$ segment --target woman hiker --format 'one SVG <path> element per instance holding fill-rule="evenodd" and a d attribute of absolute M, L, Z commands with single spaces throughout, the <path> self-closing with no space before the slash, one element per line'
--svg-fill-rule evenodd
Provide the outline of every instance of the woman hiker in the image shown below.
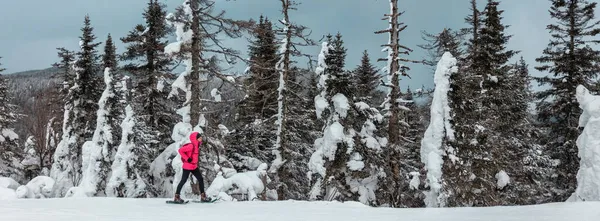
<path fill-rule="evenodd" d="M 203 178 L 199 169 L 197 165 L 199 160 L 199 147 L 202 143 L 202 138 L 199 132 L 193 132 L 189 137 L 191 142 L 183 145 L 178 151 L 181 156 L 181 159 L 183 163 L 183 172 L 182 177 L 177 187 L 174 200 L 177 203 L 182 203 L 185 201 L 180 198 L 180 193 L 182 188 L 187 181 L 187 180 L 191 172 L 197 179 L 199 183 L 201 194 L 201 202 L 208 202 L 212 199 L 206 197 L 204 186 Z"/>

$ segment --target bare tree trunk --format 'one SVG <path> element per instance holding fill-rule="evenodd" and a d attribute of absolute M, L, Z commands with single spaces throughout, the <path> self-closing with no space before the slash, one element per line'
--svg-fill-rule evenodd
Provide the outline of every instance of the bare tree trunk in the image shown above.
<path fill-rule="evenodd" d="M 200 98 L 200 79 L 199 81 L 200 73 L 200 54 L 202 49 L 200 44 L 202 38 L 200 30 L 199 5 L 199 0 L 193 0 L 188 3 L 190 3 L 190 7 L 192 11 L 192 23 L 191 28 L 193 35 L 192 34 L 191 57 L 192 64 L 191 73 L 187 77 L 187 81 L 191 87 L 191 94 L 192 94 L 190 102 L 190 122 L 193 127 L 197 126 L 199 122 L 200 113 L 201 109 Z"/>

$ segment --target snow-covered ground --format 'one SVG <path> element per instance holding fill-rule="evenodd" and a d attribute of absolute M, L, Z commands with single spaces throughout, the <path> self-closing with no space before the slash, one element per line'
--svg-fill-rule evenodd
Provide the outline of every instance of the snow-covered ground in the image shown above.
<path fill-rule="evenodd" d="M 166 204 L 164 199 L 129 199 L 107 198 L 55 198 L 51 199 L 34 199 L 0 200 L 0 220 L 21 221 L 35 221 L 39 220 L 50 221 L 84 220 L 105 221 L 116 221 L 192 220 L 242 220 L 246 221 L 257 220 L 263 221 L 274 220 L 280 221 L 289 220 L 325 220 L 329 221 L 372 220 L 383 221 L 387 220 L 426 221 L 438 221 L 442 220 L 455 221 L 480 220 L 485 221 L 529 221 L 533 220 L 542 221 L 585 221 L 600 220 L 600 202 L 562 203 L 517 207 L 467 208 L 450 209 L 444 208 L 409 209 L 373 208 L 354 202 L 305 202 L 301 201 L 261 202 L 221 202 L 213 204 L 202 204 L 192 203 L 185 205 Z"/>

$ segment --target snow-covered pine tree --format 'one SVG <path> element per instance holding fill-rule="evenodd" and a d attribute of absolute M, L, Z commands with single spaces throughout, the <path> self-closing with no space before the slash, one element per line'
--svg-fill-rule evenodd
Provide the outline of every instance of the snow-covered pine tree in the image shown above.
<path fill-rule="evenodd" d="M 480 147 L 479 140 L 482 129 L 481 123 L 483 117 L 481 111 L 482 107 L 480 94 L 482 89 L 479 85 L 483 80 L 479 62 L 475 60 L 475 55 L 481 51 L 480 29 L 482 25 L 481 16 L 482 13 L 478 10 L 475 0 L 471 0 L 471 14 L 465 20 L 471 27 L 464 30 L 473 36 L 465 43 L 467 47 L 464 59 L 460 60 L 458 73 L 451 76 L 450 85 L 451 89 L 448 95 L 450 108 L 454 113 L 452 117 L 453 126 L 455 131 L 455 139 L 448 141 L 449 146 L 453 147 L 455 151 L 454 156 L 457 159 L 453 161 L 445 161 L 442 168 L 443 176 L 442 178 L 446 183 L 444 194 L 447 201 L 442 205 L 451 207 L 473 205 L 465 198 L 472 197 L 475 193 L 470 192 L 473 188 L 471 180 L 477 177 L 473 173 L 472 165 L 471 161 L 473 153 Z"/>
<path fill-rule="evenodd" d="M 122 90 L 124 86 L 122 80 L 124 76 L 119 72 L 116 51 L 116 46 L 115 46 L 111 35 L 109 34 L 105 43 L 104 52 L 102 59 L 104 69 L 109 68 L 112 81 L 111 82 L 112 85 L 110 90 L 113 95 L 106 102 L 110 104 L 111 108 L 107 108 L 109 118 L 107 118 L 107 124 L 111 129 L 112 133 L 112 144 L 113 150 L 111 151 L 114 155 L 110 157 L 112 163 L 117 146 L 120 142 L 121 128 L 120 123 L 124 120 L 125 99 Z M 106 77 L 105 79 L 105 91 L 110 87 L 106 84 Z"/>
<path fill-rule="evenodd" d="M 351 98 L 347 97 L 344 93 L 348 93 L 350 87 L 348 73 L 343 73 L 344 56 L 345 52 L 340 38 L 333 39 L 329 36 L 328 39 L 337 42 L 330 46 L 328 42 L 323 42 L 321 51 L 318 57 L 318 66 L 314 72 L 319 78 L 318 88 L 321 92 L 314 98 L 317 117 L 323 119 L 325 127 L 321 137 L 315 140 L 315 150 L 309 162 L 311 185 L 310 199 L 337 200 L 348 200 L 359 201 L 368 205 L 375 205 L 379 203 L 375 194 L 379 190 L 378 185 L 383 169 L 383 149 L 387 140 L 377 128 L 384 119 L 376 109 L 363 102 L 354 103 Z M 328 62 L 333 62 L 330 66 Z"/>
<path fill-rule="evenodd" d="M 105 89 L 98 103 L 99 108 L 97 112 L 96 128 L 91 141 L 88 141 L 83 144 L 83 170 L 82 179 L 78 189 L 79 193 L 88 196 L 104 196 L 107 182 L 110 177 L 111 168 L 117 145 L 120 140 L 115 140 L 113 133 L 115 133 L 115 125 L 119 120 L 119 115 L 112 115 L 118 112 L 113 109 L 118 108 L 120 99 L 117 95 L 116 80 L 110 67 L 106 67 L 104 74 Z"/>
<path fill-rule="evenodd" d="M 576 139 L 579 134 L 577 117 L 582 113 L 578 103 L 574 101 L 577 85 L 582 85 L 587 88 L 593 88 L 596 78 L 600 72 L 600 66 L 596 65 L 600 58 L 600 50 L 594 49 L 593 45 L 600 43 L 595 37 L 600 33 L 599 21 L 594 21 L 594 13 L 597 3 L 584 0 L 553 0 L 549 12 L 555 23 L 548 25 L 547 28 L 552 36 L 547 48 L 543 50 L 543 55 L 535 60 L 543 64 L 535 68 L 540 71 L 547 71 L 553 76 L 538 77 L 534 78 L 542 85 L 547 85 L 551 87 L 536 93 L 536 98 L 540 100 L 537 106 L 538 118 L 542 126 L 549 129 L 548 138 L 544 143 L 550 150 L 549 154 L 560 163 L 556 172 L 555 187 L 558 191 L 554 201 L 565 201 L 576 188 L 576 176 L 579 165 L 578 153 L 576 145 Z"/>
<path fill-rule="evenodd" d="M 276 135 L 275 120 L 274 116 L 277 112 L 277 89 L 279 85 L 278 74 L 275 69 L 279 58 L 277 41 L 271 21 L 267 18 L 261 16 L 258 23 L 252 32 L 254 38 L 249 47 L 250 62 L 248 70 L 249 76 L 245 83 L 248 89 L 246 98 L 240 102 L 240 108 L 238 114 L 238 119 L 240 124 L 231 134 L 231 142 L 228 142 L 229 149 L 228 156 L 232 161 L 236 169 L 241 171 L 250 170 L 254 170 L 259 166 L 261 162 L 267 163 L 272 161 L 271 148 L 274 144 Z"/>
<path fill-rule="evenodd" d="M 406 91 L 407 92 L 402 93 L 402 99 L 406 108 L 402 111 L 402 115 L 401 119 L 404 119 L 406 123 L 401 125 L 401 130 L 400 134 L 403 138 L 405 142 L 400 150 L 400 154 L 403 159 L 401 167 L 401 173 L 410 178 L 413 185 L 415 179 L 419 179 L 422 174 L 419 173 L 423 167 L 423 164 L 420 160 L 420 144 L 426 129 L 428 120 L 424 119 L 425 116 L 429 116 L 423 112 L 430 110 L 428 108 L 419 106 L 415 101 L 413 93 L 409 86 Z M 407 207 L 411 208 L 422 207 L 424 206 L 424 195 L 422 191 L 418 191 L 419 186 L 411 185 L 404 185 L 399 200 L 400 204 L 399 207 Z"/>
<path fill-rule="evenodd" d="M 65 97 L 65 105 L 63 121 L 62 136 L 61 140 L 58 144 L 53 157 L 53 163 L 50 175 L 57 183 L 57 188 L 55 194 L 60 197 L 64 196 L 70 188 L 78 185 L 80 181 L 82 172 L 82 146 L 85 141 L 85 137 L 91 137 L 92 126 L 96 123 L 92 113 L 97 111 L 98 89 L 99 87 L 96 75 L 97 66 L 97 61 L 96 48 L 99 43 L 94 43 L 95 37 L 90 22 L 89 16 L 85 16 L 80 45 L 81 51 L 76 54 L 79 57 L 72 63 L 73 67 L 66 71 L 72 73 L 64 77 L 75 77 L 65 82 L 65 88 L 68 92 Z M 68 53 L 62 54 L 58 55 L 63 57 L 63 62 L 67 62 L 71 59 Z"/>
<path fill-rule="evenodd" d="M 529 75 L 528 66 L 522 56 L 521 58 L 514 66 L 508 77 L 509 81 L 509 85 L 512 89 L 507 96 L 514 98 L 513 102 L 507 104 L 513 112 L 507 119 L 513 122 L 514 128 L 506 136 L 510 139 L 514 154 L 520 158 L 519 163 L 515 164 L 511 164 L 510 185 L 500 193 L 504 205 L 517 204 L 521 205 L 530 204 L 537 204 L 549 202 L 552 191 L 552 174 L 555 168 L 549 155 L 546 154 L 548 151 L 547 147 L 540 145 L 540 136 L 543 136 L 540 128 L 534 128 L 535 116 L 529 112 L 529 103 L 533 101 L 533 94 L 530 87 L 531 76 Z"/>
<path fill-rule="evenodd" d="M 146 24 L 139 24 L 125 37 L 121 38 L 122 42 L 127 45 L 126 50 L 120 59 L 126 61 L 132 61 L 130 63 L 123 65 L 122 69 L 132 74 L 133 76 L 135 91 L 132 95 L 135 102 L 132 106 L 136 115 L 136 121 L 143 122 L 146 128 L 140 128 L 141 131 L 145 131 L 153 136 L 146 136 L 151 140 L 139 141 L 149 146 L 150 150 L 149 155 L 140 157 L 153 159 L 171 143 L 170 134 L 166 131 L 170 131 L 176 122 L 175 111 L 172 102 L 167 99 L 168 88 L 167 81 L 171 78 L 169 72 L 170 72 L 169 65 L 172 64 L 172 59 L 165 54 L 163 50 L 167 44 L 167 39 L 170 29 L 167 27 L 165 6 L 156 0 L 149 0 L 146 8 L 142 14 Z"/>
<path fill-rule="evenodd" d="M 274 158 L 268 171 L 273 183 L 273 187 L 277 192 L 277 199 L 282 200 L 293 197 L 297 192 L 291 188 L 298 186 L 298 177 L 294 177 L 297 172 L 299 167 L 294 160 L 298 158 L 294 155 L 301 151 L 301 146 L 295 146 L 296 142 L 294 138 L 300 135 L 295 129 L 292 129 L 300 119 L 292 119 L 295 115 L 291 104 L 294 102 L 294 75 L 293 56 L 304 55 L 299 50 L 301 46 L 314 45 L 314 41 L 310 40 L 305 32 L 307 28 L 303 26 L 296 24 L 290 20 L 290 10 L 296 10 L 297 3 L 292 0 L 281 0 L 283 19 L 279 21 L 283 24 L 283 29 L 276 32 L 278 34 L 283 36 L 278 54 L 280 58 L 276 65 L 276 69 L 279 76 L 278 95 L 277 99 L 278 103 L 278 111 L 276 115 L 276 135 L 277 139 L 272 148 Z"/>
<path fill-rule="evenodd" d="M 310 189 L 310 183 L 306 176 L 309 171 L 308 163 L 314 148 L 313 143 L 320 133 L 316 123 L 316 116 L 314 111 L 305 107 L 314 106 L 314 100 L 307 96 L 307 89 L 302 79 L 310 70 L 294 67 L 290 74 L 290 80 L 287 84 L 289 93 L 289 102 L 295 104 L 289 106 L 288 118 L 287 123 L 290 125 L 288 129 L 288 143 L 290 147 L 288 155 L 289 163 L 285 164 L 286 169 L 280 170 L 278 176 L 287 178 L 283 183 L 283 195 L 278 195 L 280 199 L 285 200 L 289 199 L 300 200 L 307 200 Z"/>
<path fill-rule="evenodd" d="M 448 185 L 453 185 L 453 183 L 447 183 L 448 177 L 446 171 L 453 171 L 455 163 L 460 163 L 457 157 L 457 151 L 451 144 L 455 137 L 453 121 L 454 111 L 450 105 L 451 79 L 453 75 L 456 75 L 458 70 L 457 61 L 448 51 L 442 57 L 438 63 L 434 78 L 435 88 L 430 110 L 431 116 L 430 123 L 426 130 L 420 143 L 421 145 L 420 153 L 421 161 L 425 166 L 426 177 L 424 186 L 429 188 L 425 193 L 425 198 L 424 202 L 427 207 L 443 207 L 447 205 L 447 199 L 452 193 L 453 188 L 448 188 Z M 420 181 L 418 176 L 413 175 L 411 182 L 411 188 L 417 188 L 420 186 Z"/>
<path fill-rule="evenodd" d="M 105 194 L 109 197 L 119 197 L 136 198 L 155 197 L 159 195 L 159 191 L 153 185 L 154 180 L 151 173 L 149 173 L 151 160 L 149 157 L 154 151 L 149 144 L 144 142 L 156 135 L 144 130 L 147 126 L 144 121 L 139 120 L 132 106 L 132 101 L 134 97 L 133 90 L 127 87 L 129 78 L 125 77 L 122 83 L 123 86 L 122 91 L 127 104 L 125 111 L 125 117 L 121 125 L 121 133 L 120 143 L 114 156 L 114 160 L 111 166 L 110 176 L 106 185 Z"/>
<path fill-rule="evenodd" d="M 382 77 L 378 74 L 378 70 L 371 64 L 368 52 L 365 50 L 363 53 L 361 60 L 361 64 L 353 71 L 354 78 L 353 79 L 353 83 L 356 90 L 355 93 L 356 101 L 362 101 L 370 105 L 375 104 L 370 100 L 373 98 Z"/>
<path fill-rule="evenodd" d="M 408 174 L 403 174 L 405 162 L 401 153 L 408 152 L 402 148 L 407 148 L 406 142 L 412 142 L 412 139 L 408 138 L 402 136 L 402 126 L 407 124 L 403 112 L 408 109 L 404 106 L 405 100 L 401 99 L 400 80 L 401 75 L 408 76 L 407 72 L 411 68 L 399 62 L 408 63 L 420 63 L 399 56 L 403 54 L 409 55 L 412 49 L 400 44 L 400 33 L 408 27 L 403 23 L 399 21 L 399 18 L 404 12 L 399 12 L 397 0 L 389 0 L 390 12 L 384 15 L 388 19 L 389 27 L 374 34 L 388 34 L 388 42 L 384 46 L 384 52 L 387 52 L 387 57 L 379 59 L 377 61 L 387 61 L 387 65 L 383 70 L 386 77 L 386 82 L 382 82 L 384 86 L 389 88 L 385 101 L 382 105 L 387 127 L 384 129 L 387 133 L 387 142 L 384 154 L 385 170 L 386 177 L 383 181 L 381 195 L 377 198 L 382 203 L 388 204 L 392 207 L 401 207 L 403 203 L 401 200 L 401 190 L 405 189 L 409 185 Z"/>
<path fill-rule="evenodd" d="M 516 123 L 525 119 L 523 115 L 515 115 L 515 106 L 513 106 L 519 92 L 512 87 L 510 72 L 513 66 L 507 62 L 518 52 L 506 48 L 510 37 L 505 32 L 506 27 L 501 21 L 503 10 L 498 9 L 499 1 L 488 0 L 483 12 L 482 27 L 479 34 L 479 51 L 473 54 L 475 73 L 482 75 L 480 99 L 482 118 L 477 123 L 481 131 L 478 137 L 476 146 L 472 149 L 465 150 L 458 154 L 463 159 L 469 159 L 472 172 L 475 177 L 471 182 L 472 186 L 470 193 L 462 194 L 464 204 L 478 206 L 491 206 L 504 205 L 504 199 L 499 197 L 500 192 L 495 189 L 504 189 L 505 184 L 489 182 L 498 178 L 503 179 L 515 173 L 522 168 L 520 164 L 524 151 L 516 143 L 514 131 L 518 128 Z"/>
<path fill-rule="evenodd" d="M 10 98 L 7 89 L 7 81 L 1 74 L 5 70 L 0 66 L 0 177 L 9 177 L 14 179 L 20 183 L 25 183 L 23 171 L 23 167 L 21 163 L 23 159 L 23 150 L 18 146 L 19 139 L 18 135 L 14 132 L 13 126 L 19 116 L 16 111 L 16 106 L 10 102 Z"/>

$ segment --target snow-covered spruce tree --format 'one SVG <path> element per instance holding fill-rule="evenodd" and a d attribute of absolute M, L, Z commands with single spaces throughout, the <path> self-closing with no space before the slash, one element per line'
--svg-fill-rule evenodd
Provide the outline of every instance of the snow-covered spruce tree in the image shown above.
<path fill-rule="evenodd" d="M 116 131 L 114 126 L 119 120 L 119 115 L 112 115 L 118 111 L 113 110 L 118 108 L 120 98 L 116 96 L 117 90 L 115 86 L 116 83 L 113 72 L 110 67 L 106 67 L 104 74 L 105 89 L 98 103 L 99 107 L 97 113 L 96 128 L 91 141 L 85 142 L 82 148 L 84 153 L 82 161 L 83 172 L 81 182 L 78 187 L 78 195 L 93 196 L 105 196 L 106 182 L 110 177 L 111 167 L 116 149 L 119 140 L 115 140 L 113 135 Z"/>
<path fill-rule="evenodd" d="M 124 118 L 125 99 L 122 91 L 124 87 L 122 82 L 124 76 L 119 72 L 115 45 L 110 34 L 109 34 L 105 43 L 104 52 L 102 59 L 104 69 L 110 68 L 110 75 L 112 75 L 111 88 L 113 94 L 107 102 L 110 103 L 111 108 L 108 111 L 108 115 L 112 117 L 107 119 L 107 124 L 111 128 L 112 134 L 112 143 L 113 149 L 111 152 L 114 154 L 110 158 L 112 162 L 117 145 L 116 144 L 120 143 L 121 128 L 120 124 Z M 105 85 L 105 91 L 110 86 Z"/>
<path fill-rule="evenodd" d="M 505 205 L 513 201 L 507 198 L 517 198 L 518 194 L 503 194 L 500 198 L 502 192 L 510 192 L 513 188 L 504 188 L 508 183 L 498 182 L 490 182 L 498 179 L 502 181 L 519 172 L 522 168 L 523 151 L 522 146 L 517 144 L 522 141 L 514 139 L 517 135 L 518 123 L 524 121 L 526 116 L 515 109 L 527 110 L 523 107 L 517 106 L 519 98 L 518 93 L 522 93 L 511 86 L 516 78 L 509 75 L 514 66 L 508 62 L 517 52 L 506 48 L 510 36 L 505 33 L 506 26 L 501 21 L 503 11 L 498 8 L 499 2 L 489 0 L 483 12 L 482 27 L 479 34 L 480 50 L 474 53 L 474 61 L 477 65 L 477 73 L 481 74 L 483 78 L 480 84 L 482 88 L 481 92 L 482 116 L 481 120 L 478 124 L 482 130 L 478 137 L 476 148 L 460 152 L 460 158 L 469 159 L 473 174 L 476 178 L 471 181 L 472 185 L 470 193 L 462 195 L 467 205 L 482 206 L 490 206 Z M 498 189 L 506 191 L 495 191 Z"/>
<path fill-rule="evenodd" d="M 595 83 L 595 79 L 600 71 L 600 66 L 596 65 L 600 58 L 600 50 L 594 49 L 593 45 L 599 44 L 596 37 L 600 31 L 598 21 L 594 21 L 594 13 L 597 3 L 584 0 L 553 0 L 549 13 L 556 23 L 546 26 L 552 36 L 547 48 L 543 50 L 543 55 L 535 60 L 543 64 L 535 68 L 540 71 L 546 71 L 552 74 L 551 76 L 539 77 L 534 78 L 542 85 L 548 85 L 550 88 L 536 93 L 536 98 L 540 100 L 536 107 L 540 124 L 549 129 L 548 138 L 544 143 L 550 149 L 549 153 L 559 164 L 556 172 L 555 187 L 558 191 L 554 201 L 565 201 L 575 189 L 577 169 L 580 165 L 577 154 L 576 139 L 579 134 L 577 117 L 582 113 L 578 103 L 574 102 L 577 84 L 591 89 Z"/>
<path fill-rule="evenodd" d="M 109 197 L 117 197 L 138 198 L 155 197 L 159 195 L 159 191 L 153 185 L 154 180 L 150 172 L 150 161 L 149 157 L 154 151 L 146 141 L 153 138 L 150 137 L 157 136 L 149 131 L 144 130 L 147 126 L 144 121 L 141 121 L 134 111 L 132 104 L 134 96 L 133 90 L 128 87 L 130 79 L 126 76 L 122 82 L 123 87 L 121 90 L 128 105 L 125 108 L 125 117 L 121 125 L 121 133 L 120 142 L 115 155 L 111 167 L 110 175 L 106 184 L 105 194 Z"/>
<path fill-rule="evenodd" d="M 577 186 L 575 191 L 571 196 L 568 201 L 600 201 L 600 162 L 598 158 L 600 155 L 600 146 L 598 146 L 598 137 L 600 121 L 600 109 L 597 101 L 599 97 L 598 95 L 593 95 L 582 85 L 578 85 L 576 93 L 577 100 L 583 110 L 582 114 L 579 118 L 578 127 L 584 128 L 581 135 L 576 139 L 576 144 L 578 148 L 578 155 L 581 159 L 579 163 L 580 167 L 577 174 Z"/>
<path fill-rule="evenodd" d="M 389 34 L 388 43 L 384 45 L 384 51 L 388 54 L 386 58 L 379 59 L 379 61 L 387 61 L 387 65 L 383 70 L 387 80 L 382 85 L 389 88 L 385 101 L 382 105 L 385 119 L 387 124 L 384 129 L 387 133 L 387 142 L 384 150 L 385 160 L 385 177 L 380 185 L 384 188 L 378 195 L 379 204 L 385 204 L 394 207 L 403 207 L 404 203 L 401 200 L 402 190 L 407 189 L 409 184 L 408 175 L 412 171 L 408 171 L 401 153 L 409 151 L 402 149 L 407 147 L 406 142 L 414 142 L 413 139 L 407 138 L 402 136 L 403 125 L 407 124 L 406 119 L 403 119 L 404 113 L 407 109 L 404 105 L 405 101 L 401 99 L 400 80 L 400 75 L 404 76 L 408 76 L 407 71 L 411 69 L 405 65 L 401 65 L 400 62 L 409 63 L 419 63 L 399 56 L 402 54 L 408 54 L 413 50 L 400 44 L 400 39 L 399 35 L 401 31 L 405 30 L 407 26 L 398 20 L 402 13 L 398 11 L 398 0 L 389 0 L 390 12 L 384 15 L 388 20 L 389 26 L 387 29 L 375 32 L 377 34 Z"/>
<path fill-rule="evenodd" d="M 126 46 L 126 50 L 121 57 L 121 60 L 132 62 L 124 65 L 121 69 L 132 74 L 134 82 L 135 91 L 132 95 L 135 102 L 132 106 L 136 115 L 136 120 L 143 123 L 146 128 L 140 128 L 141 131 L 145 131 L 154 136 L 147 136 L 151 140 L 140 141 L 149 146 L 150 150 L 149 155 L 141 157 L 153 159 L 171 143 L 170 135 L 167 131 L 171 130 L 175 123 L 175 112 L 172 102 L 167 99 L 168 91 L 167 81 L 171 79 L 169 66 L 173 61 L 163 51 L 167 43 L 166 39 L 170 31 L 166 23 L 166 17 L 165 6 L 156 0 L 150 0 L 146 8 L 142 14 L 146 24 L 139 24 L 125 37 L 120 39 Z"/>
<path fill-rule="evenodd" d="M 273 160 L 271 153 L 271 147 L 275 144 L 276 130 L 274 122 L 278 104 L 277 97 L 277 89 L 279 85 L 279 78 L 278 73 L 275 69 L 280 57 L 278 53 L 278 46 L 275 31 L 270 20 L 261 16 L 258 23 L 252 32 L 254 38 L 249 47 L 250 63 L 248 69 L 248 77 L 245 83 L 247 90 L 247 96 L 241 101 L 237 119 L 240 123 L 231 134 L 231 139 L 228 143 L 229 149 L 233 150 L 228 152 L 228 156 L 232 161 L 236 169 L 241 171 L 250 170 L 254 170 L 259 166 L 261 162 L 267 163 Z"/>
<path fill-rule="evenodd" d="M 219 61 L 215 56 L 224 56 L 227 63 L 233 63 L 238 56 L 236 51 L 224 46 L 219 37 L 219 33 L 226 33 L 228 37 L 235 38 L 240 37 L 243 30 L 248 26 L 249 22 L 233 20 L 225 17 L 223 13 L 214 15 L 215 1 L 186 0 L 175 12 L 167 16 L 168 25 L 174 26 L 176 30 L 177 42 L 171 43 L 165 47 L 164 51 L 167 56 L 183 60 L 186 68 L 173 83 L 169 97 L 180 98 L 180 90 L 184 93 L 183 101 L 177 113 L 181 116 L 181 120 L 173 128 L 171 144 L 153 161 L 151 170 L 155 177 L 160 180 L 157 187 L 162 195 L 172 195 L 181 177 L 181 162 L 177 149 L 189 141 L 189 134 L 193 131 L 199 131 L 203 136 L 204 141 L 200 166 L 207 169 L 205 185 L 209 183 L 216 172 L 212 170 L 214 162 L 231 167 L 226 157 L 220 157 L 223 146 L 220 139 L 221 130 L 228 131 L 224 125 L 219 124 L 217 129 L 210 127 L 206 112 L 212 112 L 221 113 L 212 107 L 217 105 L 206 105 L 202 102 L 224 103 L 220 100 L 219 89 L 215 88 L 210 91 L 216 100 L 202 99 L 203 93 L 214 82 L 219 81 L 223 84 L 231 84 L 237 87 L 235 80 L 232 76 L 223 75 L 217 66 Z M 187 185 L 182 191 L 183 198 L 192 193 Z M 189 182 L 198 182 L 193 177 Z M 207 54 L 216 54 L 211 57 Z"/>
<path fill-rule="evenodd" d="M 449 104 L 450 108 L 453 112 L 452 121 L 455 133 L 455 140 L 447 140 L 448 144 L 454 148 L 454 156 L 455 160 L 445 161 L 442 170 L 442 178 L 445 182 L 444 193 L 446 201 L 442 206 L 449 206 L 449 207 L 470 205 L 464 198 L 469 194 L 473 197 L 471 181 L 474 177 L 470 161 L 472 152 L 479 147 L 477 137 L 478 139 L 482 127 L 480 124 L 482 116 L 481 110 L 480 91 L 481 93 L 480 82 L 483 80 L 474 57 L 481 49 L 479 37 L 481 26 L 481 13 L 477 8 L 476 1 L 472 0 L 470 9 L 472 13 L 465 19 L 471 27 L 465 30 L 473 36 L 465 42 L 467 48 L 465 53 L 465 57 L 459 64 L 458 74 L 455 74 L 450 77 L 450 86 L 451 90 L 448 93 Z M 461 156 L 467 157 L 465 160 Z"/>
<path fill-rule="evenodd" d="M 53 159 L 53 163 L 50 175 L 57 183 L 55 194 L 60 197 L 64 196 L 68 189 L 79 184 L 82 172 L 82 146 L 85 141 L 85 137 L 91 137 L 93 129 L 92 128 L 95 123 L 94 114 L 97 110 L 97 106 L 99 83 L 96 76 L 97 66 L 97 61 L 96 48 L 99 43 L 94 43 L 95 37 L 91 26 L 89 17 L 86 15 L 80 43 L 81 51 L 77 53 L 77 60 L 72 64 L 73 68 L 69 69 L 75 74 L 68 74 L 74 77 L 74 80 L 65 82 L 68 88 L 68 92 L 65 98 L 65 105 L 63 121 L 62 137 L 56 149 Z M 65 61 L 69 57 L 64 57 Z"/>
<path fill-rule="evenodd" d="M 356 101 L 361 101 L 365 102 L 370 105 L 374 104 L 370 101 L 373 97 L 373 96 L 379 85 L 381 77 L 378 73 L 378 70 L 371 64 L 369 56 L 366 50 L 365 50 L 361 59 L 361 63 L 353 72 L 354 77 L 353 79 L 356 91 L 355 92 Z"/>
<path fill-rule="evenodd" d="M 401 167 L 402 173 L 406 176 L 410 177 L 411 181 L 410 185 L 405 185 L 401 191 L 402 193 L 399 200 L 401 202 L 400 207 L 404 207 L 415 208 L 424 206 L 424 199 L 425 197 L 422 191 L 419 191 L 419 186 L 414 184 L 416 184 L 416 180 L 421 178 L 425 175 L 420 173 L 421 170 L 422 172 L 423 164 L 420 159 L 421 140 L 422 140 L 426 129 L 428 125 L 429 119 L 424 119 L 431 114 L 423 113 L 426 111 L 430 111 L 430 107 L 422 107 L 415 102 L 414 95 L 409 86 L 406 92 L 402 93 L 401 99 L 402 99 L 406 108 L 402 112 L 402 118 L 406 123 L 402 124 L 400 134 L 406 142 L 403 144 L 403 148 L 400 149 L 400 154 L 403 158 L 403 162 Z"/>
<path fill-rule="evenodd" d="M 19 139 L 18 135 L 14 132 L 13 126 L 19 116 L 16 112 L 16 106 L 9 102 L 10 98 L 7 89 L 7 81 L 1 74 L 4 70 L 0 65 L 0 177 L 9 177 L 14 179 L 20 183 L 25 183 L 22 163 L 23 155 L 22 149 L 18 146 Z"/>
<path fill-rule="evenodd" d="M 510 184 L 503 188 L 500 194 L 503 205 L 511 205 L 518 204 L 520 205 L 545 203 L 549 201 L 552 191 L 552 174 L 555 168 L 549 155 L 547 155 L 547 147 L 540 145 L 540 138 L 543 134 L 540 128 L 534 128 L 535 116 L 529 112 L 529 104 L 533 99 L 533 94 L 530 88 L 530 77 L 528 67 L 522 56 L 508 76 L 509 81 L 506 82 L 512 91 L 507 92 L 507 96 L 515 99 L 510 103 L 505 105 L 510 106 L 509 110 L 513 110 L 512 115 L 506 118 L 514 123 L 514 129 L 504 136 L 509 139 L 513 154 L 518 157 L 520 162 L 507 166 L 511 169 L 506 171 L 510 176 Z"/>
<path fill-rule="evenodd" d="M 425 165 L 425 169 L 427 173 L 424 186 L 430 189 L 424 192 L 426 196 L 424 204 L 428 207 L 442 207 L 446 206 L 446 199 L 448 195 L 445 182 L 447 176 L 444 172 L 443 167 L 454 164 L 457 159 L 456 150 L 449 144 L 454 138 L 454 131 L 452 119 L 453 111 L 449 105 L 450 79 L 458 71 L 457 60 L 447 51 L 442 57 L 438 63 L 434 78 L 435 88 L 431 105 L 431 118 L 430 123 L 421 141 L 421 147 L 420 152 L 421 160 Z M 411 185 L 414 188 L 418 188 L 419 184 L 418 178 L 414 176 Z"/>
<path fill-rule="evenodd" d="M 325 127 L 322 136 L 315 141 L 315 150 L 309 162 L 311 185 L 310 199 L 335 200 L 346 200 L 359 201 L 368 205 L 377 205 L 377 199 L 375 194 L 378 190 L 378 184 L 383 171 L 383 160 L 382 153 L 387 139 L 382 137 L 377 127 L 383 118 L 376 109 L 363 102 L 354 103 L 351 99 L 347 98 L 344 93 L 348 91 L 348 84 L 340 83 L 350 79 L 346 77 L 339 77 L 344 73 L 339 73 L 343 69 L 338 65 L 343 65 L 343 48 L 339 42 L 335 45 L 329 45 L 329 42 L 323 42 L 321 51 L 318 57 L 318 66 L 315 72 L 319 79 L 318 87 L 322 91 L 314 98 L 317 117 L 324 120 Z M 333 65 L 329 66 L 328 61 L 332 61 Z M 330 74 L 332 72 L 337 75 Z"/>
<path fill-rule="evenodd" d="M 292 0 L 281 0 L 283 18 L 280 22 L 284 25 L 282 30 L 278 30 L 278 34 L 283 35 L 279 52 L 278 54 L 280 58 L 276 65 L 276 69 L 279 75 L 278 96 L 278 111 L 276 117 L 276 135 L 277 139 L 272 147 L 274 158 L 268 171 L 273 183 L 273 188 L 277 193 L 277 199 L 281 200 L 288 199 L 295 195 L 293 187 L 298 186 L 298 182 L 301 178 L 293 175 L 298 173 L 295 169 L 299 168 L 295 159 L 295 154 L 301 151 L 300 146 L 295 145 L 294 138 L 299 135 L 291 128 L 300 121 L 305 119 L 292 119 L 294 116 L 293 112 L 294 92 L 292 88 L 294 83 L 294 77 L 293 56 L 300 56 L 304 55 L 299 50 L 300 46 L 314 45 L 313 41 L 309 39 L 305 33 L 306 27 L 293 23 L 290 19 L 289 15 L 291 10 L 295 10 L 297 3 Z"/>

